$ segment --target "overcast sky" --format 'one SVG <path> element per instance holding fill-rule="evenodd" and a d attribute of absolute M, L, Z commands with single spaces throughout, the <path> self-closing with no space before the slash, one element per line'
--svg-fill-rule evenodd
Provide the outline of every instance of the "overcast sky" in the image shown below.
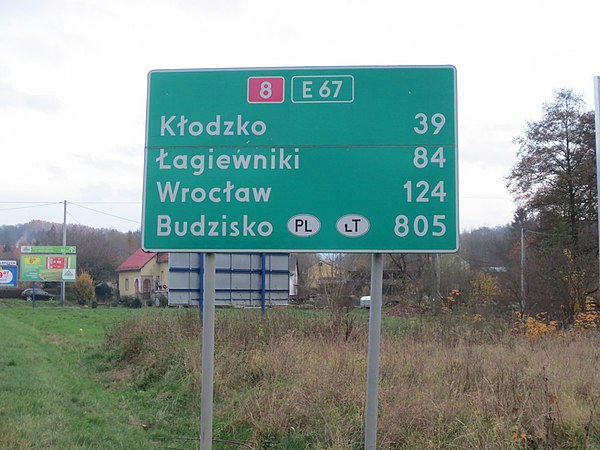
<path fill-rule="evenodd" d="M 303 66 L 429 65 L 452 64 L 457 68 L 458 88 L 460 227 L 464 229 L 508 224 L 515 210 L 505 185 L 505 178 L 514 163 L 517 149 L 512 139 L 522 134 L 527 121 L 540 119 L 543 103 L 552 101 L 555 91 L 566 86 L 583 95 L 591 111 L 594 107 L 593 77 L 600 75 L 600 1 L 592 0 L 555 1 L 505 0 L 501 1 L 435 0 L 412 2 L 397 0 L 344 1 L 310 0 L 297 1 L 195 0 L 0 0 L 0 224 L 16 224 L 35 219 L 63 222 L 63 200 L 69 201 L 67 221 L 97 227 L 113 227 L 123 231 L 140 228 L 142 191 L 147 72 L 153 69 Z M 45 206 L 10 202 L 50 202 Z"/>

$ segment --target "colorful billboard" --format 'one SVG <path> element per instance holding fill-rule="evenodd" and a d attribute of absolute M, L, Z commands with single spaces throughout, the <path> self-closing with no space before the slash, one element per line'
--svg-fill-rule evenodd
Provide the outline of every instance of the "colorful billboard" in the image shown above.
<path fill-rule="evenodd" d="M 8 260 L 0 260 L 0 288 L 4 288 L 17 287 L 18 281 L 18 267 L 16 261 Z"/>
<path fill-rule="evenodd" d="M 20 264 L 21 268 L 20 279 L 22 281 L 71 282 L 76 280 L 76 248 L 73 246 L 25 246 L 21 248 L 21 257 Z"/>

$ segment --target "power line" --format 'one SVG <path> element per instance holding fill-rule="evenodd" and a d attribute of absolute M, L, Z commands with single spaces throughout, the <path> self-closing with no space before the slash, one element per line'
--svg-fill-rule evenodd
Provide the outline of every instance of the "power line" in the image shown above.
<path fill-rule="evenodd" d="M 57 204 L 62 204 L 64 201 L 52 201 L 54 202 L 46 201 L 48 202 L 42 201 L 6 201 L 0 200 L 0 204 L 40 204 L 44 205 Z M 80 204 L 141 204 L 141 201 L 82 201 L 76 203 Z M 75 203 L 73 202 L 67 202 L 70 203 Z"/>
<path fill-rule="evenodd" d="M 85 204 L 111 204 L 109 205 L 116 204 L 141 204 L 141 202 L 137 201 L 124 202 L 124 201 L 119 202 L 107 201 L 85 201 L 83 202 L 68 202 L 68 203 L 80 205 Z"/>
<path fill-rule="evenodd" d="M 58 204 L 63 203 L 61 202 L 47 202 L 43 203 L 37 202 L 1 202 L 0 200 L 0 203 L 7 204 L 27 204 L 32 206 L 24 206 L 5 208 L 0 208 L 0 211 L 5 211 L 25 209 L 29 209 Z"/>
<path fill-rule="evenodd" d="M 73 215 L 70 211 L 67 211 L 67 215 L 75 222 L 79 225 L 82 225 Z"/>
<path fill-rule="evenodd" d="M 472 199 L 483 200 L 509 200 L 509 198 L 504 196 L 498 195 L 475 194 L 470 194 L 466 193 L 468 194 L 460 194 L 461 199 L 462 198 Z"/>
<path fill-rule="evenodd" d="M 94 205 L 140 205 L 142 202 L 131 202 L 119 201 L 115 202 L 99 201 L 85 201 L 83 202 L 67 202 L 67 204 L 71 204 L 90 211 L 122 220 L 140 225 L 140 221 L 127 218 L 96 209 L 84 206 L 85 204 Z M 0 204 L 17 205 L 27 205 L 25 206 L 19 206 L 4 208 L 0 208 L 0 211 L 5 211 L 29 209 L 52 205 L 63 204 L 63 201 L 58 202 L 12 201 L 6 201 L 0 200 Z M 81 224 L 69 211 L 68 214 L 73 220 L 79 224 Z"/>
<path fill-rule="evenodd" d="M 542 232 L 534 231 L 533 230 L 523 229 L 524 233 L 528 233 L 540 235 L 556 237 L 572 237 L 571 235 L 559 234 Z"/>
<path fill-rule="evenodd" d="M 141 222 L 130 219 L 119 216 L 109 213 L 91 208 L 84 206 L 81 204 L 70 202 L 70 204 L 77 206 L 84 209 L 92 211 L 97 213 L 106 215 L 112 217 L 127 221 L 138 224 Z"/>

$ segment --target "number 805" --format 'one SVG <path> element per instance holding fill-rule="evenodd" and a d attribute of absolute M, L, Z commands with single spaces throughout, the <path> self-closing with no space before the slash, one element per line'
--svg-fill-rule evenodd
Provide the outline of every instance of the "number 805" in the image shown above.
<path fill-rule="evenodd" d="M 400 237 L 404 237 L 412 233 L 413 234 L 419 237 L 425 236 L 431 231 L 430 235 L 438 237 L 446 234 L 446 226 L 443 222 L 447 216 L 443 215 L 434 215 L 430 231 L 430 226 L 429 219 L 423 215 L 418 215 L 412 221 L 405 215 L 398 215 L 395 219 L 394 233 Z"/>

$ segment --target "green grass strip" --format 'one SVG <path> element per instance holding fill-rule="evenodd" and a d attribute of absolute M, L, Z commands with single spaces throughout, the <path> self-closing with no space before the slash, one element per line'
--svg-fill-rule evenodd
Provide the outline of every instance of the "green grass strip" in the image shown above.
<path fill-rule="evenodd" d="M 54 308 L 46 304 L 33 308 L 15 303 L 0 308 L 0 442 L 0 448 L 21 449 L 138 449 L 155 447 L 136 419 L 120 403 L 118 398 L 92 379 L 91 375 L 81 363 L 82 359 L 95 350 L 101 341 L 105 326 L 115 319 L 114 314 L 96 314 L 91 310 L 82 310 L 74 308 Z"/>

